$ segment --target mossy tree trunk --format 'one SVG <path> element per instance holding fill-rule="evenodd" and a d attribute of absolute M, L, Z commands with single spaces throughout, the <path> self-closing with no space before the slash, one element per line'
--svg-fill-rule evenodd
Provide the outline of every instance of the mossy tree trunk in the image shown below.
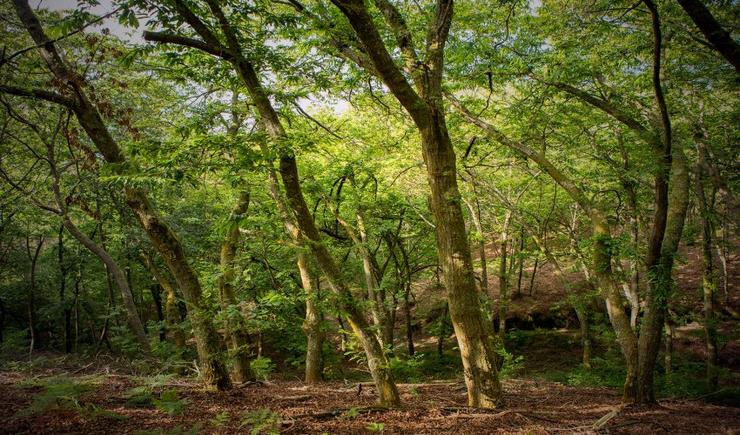
<path fill-rule="evenodd" d="M 220 263 L 221 275 L 218 282 L 221 307 L 226 319 L 226 332 L 225 336 L 230 358 L 233 364 L 232 371 L 233 380 L 238 383 L 244 383 L 254 378 L 250 363 L 250 351 L 245 321 L 239 309 L 234 287 L 235 273 L 235 267 L 234 263 L 238 244 L 240 240 L 239 222 L 243 219 L 247 212 L 251 195 L 245 190 L 240 193 L 236 204 L 232 210 L 229 219 L 229 226 L 221 245 L 220 256 Z"/>

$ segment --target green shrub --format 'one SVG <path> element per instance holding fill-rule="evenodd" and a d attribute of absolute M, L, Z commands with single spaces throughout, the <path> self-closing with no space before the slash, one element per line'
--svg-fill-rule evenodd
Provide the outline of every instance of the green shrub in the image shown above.
<path fill-rule="evenodd" d="M 152 401 L 155 407 L 160 410 L 165 412 L 170 415 L 177 415 L 181 413 L 188 402 L 187 399 L 180 399 L 176 390 L 172 389 L 164 390 L 158 399 L 153 399 Z"/>
<path fill-rule="evenodd" d="M 230 413 L 227 411 L 223 411 L 215 416 L 214 418 L 210 420 L 211 424 L 215 427 L 221 427 L 228 423 L 230 421 L 231 417 Z"/>
<path fill-rule="evenodd" d="M 245 426 L 251 426 L 250 435 L 258 435 L 262 434 L 269 435 L 279 434 L 281 418 L 279 414 L 273 412 L 267 408 L 257 410 L 245 413 L 242 418 L 239 428 L 241 429 Z"/>
<path fill-rule="evenodd" d="M 257 379 L 267 380 L 274 370 L 274 366 L 270 358 L 266 357 L 259 357 L 251 360 L 251 367 Z"/>
<path fill-rule="evenodd" d="M 89 384 L 77 383 L 72 379 L 64 376 L 60 376 L 41 380 L 35 380 L 35 385 L 44 385 L 45 391 L 36 395 L 29 407 L 19 412 L 20 415 L 25 415 L 42 414 L 53 409 L 72 409 L 79 408 L 79 398 L 82 393 L 90 390 Z"/>

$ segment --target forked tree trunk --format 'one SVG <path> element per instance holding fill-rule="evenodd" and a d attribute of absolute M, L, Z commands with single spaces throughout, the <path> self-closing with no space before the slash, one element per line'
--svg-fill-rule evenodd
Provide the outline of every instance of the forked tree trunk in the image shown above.
<path fill-rule="evenodd" d="M 447 129 L 442 98 L 442 73 L 444 65 L 444 48 L 452 21 L 453 5 L 451 1 L 438 1 L 433 18 L 429 25 L 427 51 L 424 62 L 415 60 L 416 54 L 404 19 L 391 2 L 383 2 L 380 11 L 396 36 L 414 86 L 405 77 L 392 58 L 363 0 L 332 0 L 348 20 L 362 44 L 371 64 L 360 65 L 377 73 L 412 118 L 420 134 L 424 161 L 431 193 L 431 209 L 435 219 L 437 250 L 448 298 L 450 316 L 459 345 L 470 406 L 492 408 L 501 403 L 501 386 L 498 378 L 492 328 L 484 319 L 472 265 L 472 261 L 462 208 L 462 201 L 457 182 L 456 156 Z"/>
<path fill-rule="evenodd" d="M 681 148 L 673 147 L 670 180 L 670 188 L 668 192 L 665 231 L 658 259 L 651 264 L 648 258 L 648 271 L 650 275 L 648 296 L 646 302 L 646 312 L 640 326 L 639 349 L 639 375 L 638 390 L 636 399 L 637 403 L 655 403 L 655 396 L 653 379 L 667 307 L 667 301 L 673 286 L 673 279 L 672 275 L 674 258 L 676 254 L 681 237 L 689 199 L 689 175 L 685 157 Z"/>

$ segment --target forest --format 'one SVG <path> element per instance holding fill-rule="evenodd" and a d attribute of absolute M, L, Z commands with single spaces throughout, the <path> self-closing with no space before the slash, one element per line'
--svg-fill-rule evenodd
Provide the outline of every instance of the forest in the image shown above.
<path fill-rule="evenodd" d="M 740 4 L 730 0 L 0 0 L 0 433 L 254 434 L 356 433 L 740 433 L 740 304 L 738 263 L 740 99 Z"/>

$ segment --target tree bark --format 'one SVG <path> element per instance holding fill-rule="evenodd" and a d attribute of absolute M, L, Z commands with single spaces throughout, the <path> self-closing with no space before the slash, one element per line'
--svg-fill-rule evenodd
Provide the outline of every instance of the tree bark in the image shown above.
<path fill-rule="evenodd" d="M 230 357 L 233 363 L 232 374 L 235 383 L 244 383 L 254 378 L 250 363 L 250 353 L 245 321 L 238 308 L 235 291 L 233 283 L 235 278 L 234 262 L 238 244 L 240 239 L 239 221 L 247 212 L 250 199 L 249 191 L 242 191 L 229 217 L 230 224 L 225 237 L 221 244 L 220 259 L 221 276 L 219 278 L 219 291 L 221 307 L 226 316 L 226 332 L 225 336 Z"/>
<path fill-rule="evenodd" d="M 316 286 L 313 285 L 308 264 L 308 259 L 306 253 L 299 249 L 297 256 L 297 261 L 303 289 L 306 294 L 306 312 L 303 325 L 303 329 L 307 339 L 305 374 L 304 378 L 306 383 L 310 385 L 320 383 L 323 379 L 323 349 L 324 334 L 322 326 L 321 312 L 319 304 L 320 299 L 319 288 L 319 279 L 316 280 Z"/>

